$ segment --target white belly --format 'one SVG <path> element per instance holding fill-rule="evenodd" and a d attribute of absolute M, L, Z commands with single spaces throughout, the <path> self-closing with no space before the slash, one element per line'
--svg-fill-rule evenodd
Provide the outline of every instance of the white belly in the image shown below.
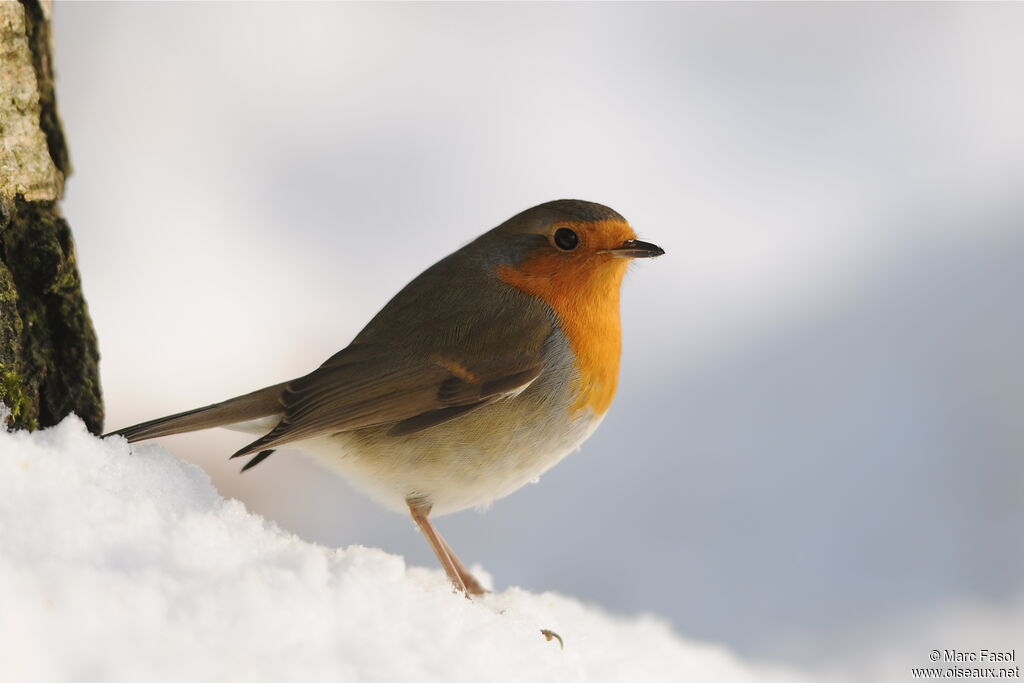
<path fill-rule="evenodd" d="M 545 371 L 522 392 L 482 407 L 453 420 L 406 436 L 388 436 L 388 425 L 324 435 L 291 444 L 310 453 L 382 505 L 406 513 L 408 498 L 416 498 L 432 505 L 432 515 L 446 514 L 471 507 L 484 507 L 537 478 L 584 442 L 597 427 L 604 416 L 574 406 L 578 392 L 578 375 L 567 342 L 561 334 L 555 332 L 546 344 Z M 279 418 L 233 425 L 235 429 L 265 433 Z"/>
<path fill-rule="evenodd" d="M 406 499 L 417 498 L 432 505 L 432 515 L 446 514 L 471 507 L 483 507 L 533 481 L 575 449 L 595 430 L 603 417 L 588 409 L 578 410 L 574 405 L 578 391 L 578 375 L 566 339 L 556 332 L 546 343 L 545 371 L 522 392 L 477 409 L 451 421 L 409 435 L 397 437 L 387 435 L 387 426 L 321 436 L 299 444 L 378 502 L 399 512 L 407 511 Z"/>
<path fill-rule="evenodd" d="M 432 504 L 432 515 L 446 514 L 470 507 L 483 507 L 533 481 L 580 445 L 597 427 L 602 418 L 588 409 L 571 418 L 568 404 L 547 415 L 543 405 L 519 404 L 524 396 L 504 400 L 479 409 L 462 417 L 419 433 L 400 437 L 386 436 L 386 428 L 347 432 L 314 438 L 296 444 L 342 475 L 356 488 L 363 491 L 383 505 L 400 512 L 407 511 L 406 499 L 413 497 Z"/>

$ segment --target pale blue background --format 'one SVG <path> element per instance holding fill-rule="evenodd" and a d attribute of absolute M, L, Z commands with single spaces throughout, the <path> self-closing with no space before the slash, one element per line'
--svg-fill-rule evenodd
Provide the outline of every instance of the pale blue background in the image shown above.
<path fill-rule="evenodd" d="M 58 97 L 75 167 L 64 208 L 77 237 L 85 288 L 100 338 L 110 428 L 199 405 L 305 373 L 346 343 L 382 304 L 420 269 L 518 211 L 551 198 L 574 197 L 608 203 L 669 254 L 633 268 L 623 293 L 625 347 L 619 396 L 606 422 L 580 452 L 483 515 L 468 511 L 439 521 L 462 558 L 490 570 L 497 584 L 562 591 L 620 610 L 663 614 L 686 636 L 720 641 L 740 652 L 804 667 L 864 672 L 865 679 L 904 680 L 932 648 L 1021 647 L 1024 402 L 1024 267 L 1024 5 L 914 4 L 564 4 L 326 5 L 58 4 L 55 14 Z M 436 561 L 410 521 L 380 509 L 297 454 L 281 453 L 242 478 L 225 459 L 246 437 L 219 431 L 165 440 L 171 450 L 209 470 L 220 490 L 309 540 L 379 546 L 431 567 Z"/>

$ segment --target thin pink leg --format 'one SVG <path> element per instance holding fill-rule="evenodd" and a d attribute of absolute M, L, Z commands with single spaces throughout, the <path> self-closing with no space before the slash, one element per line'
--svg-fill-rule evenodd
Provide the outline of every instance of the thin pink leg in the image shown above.
<path fill-rule="evenodd" d="M 464 566 L 444 539 L 438 535 L 438 537 L 444 545 L 449 557 L 452 561 L 469 594 L 476 595 L 481 595 L 487 592 L 483 587 Z"/>
<path fill-rule="evenodd" d="M 455 588 L 468 596 L 467 587 L 461 576 L 457 562 L 450 553 L 447 545 L 431 524 L 427 518 L 432 507 L 408 498 L 407 502 L 412 517 L 428 540 L 446 573 Z"/>

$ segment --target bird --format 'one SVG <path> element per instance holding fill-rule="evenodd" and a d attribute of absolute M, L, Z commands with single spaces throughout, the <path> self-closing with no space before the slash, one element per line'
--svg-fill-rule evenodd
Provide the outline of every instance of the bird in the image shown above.
<path fill-rule="evenodd" d="M 410 515 L 430 544 L 454 589 L 468 597 L 486 592 L 451 549 L 429 518 L 473 507 L 483 508 L 534 480 L 582 444 L 604 419 L 616 392 L 621 354 L 620 288 L 630 261 L 663 255 L 661 247 L 640 240 L 622 215 L 604 205 L 581 200 L 562 199 L 543 203 L 519 213 L 432 265 L 398 292 L 345 347 L 307 375 L 214 404 L 151 420 L 111 432 L 132 442 L 222 426 L 260 436 L 230 457 L 251 456 L 241 471 L 249 470 L 284 445 L 307 451 L 382 506 Z"/>

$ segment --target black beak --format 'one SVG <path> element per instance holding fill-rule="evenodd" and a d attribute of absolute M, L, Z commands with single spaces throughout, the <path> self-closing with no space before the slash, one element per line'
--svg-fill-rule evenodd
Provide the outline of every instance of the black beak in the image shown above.
<path fill-rule="evenodd" d="M 619 247 L 612 249 L 606 250 L 606 253 L 618 258 L 651 258 L 663 255 L 665 252 L 662 248 L 652 243 L 632 239 L 626 241 Z"/>

